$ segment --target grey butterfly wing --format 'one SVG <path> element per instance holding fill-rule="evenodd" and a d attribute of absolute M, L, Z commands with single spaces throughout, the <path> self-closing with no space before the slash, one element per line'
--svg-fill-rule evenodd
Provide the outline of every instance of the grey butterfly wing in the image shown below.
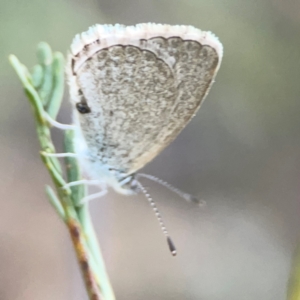
<path fill-rule="evenodd" d="M 211 47 L 192 40 L 183 40 L 179 37 L 164 38 L 158 37 L 147 40 L 140 40 L 139 46 L 117 45 L 100 50 L 85 61 L 76 73 L 76 80 L 78 88 L 78 99 L 89 107 L 90 112 L 86 114 L 79 114 L 81 129 L 89 149 L 96 159 L 107 165 L 127 173 L 133 173 L 150 161 L 174 139 L 198 110 L 212 83 L 218 67 L 219 59 L 217 52 Z"/>

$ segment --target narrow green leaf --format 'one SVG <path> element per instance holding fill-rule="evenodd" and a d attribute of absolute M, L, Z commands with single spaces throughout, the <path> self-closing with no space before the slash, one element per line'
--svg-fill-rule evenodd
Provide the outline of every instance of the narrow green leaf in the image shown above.
<path fill-rule="evenodd" d="M 81 179 L 81 175 L 78 163 L 77 162 L 76 158 L 70 157 L 66 157 L 65 160 L 66 169 L 68 182 L 70 182 L 77 181 Z M 73 202 L 75 206 L 79 206 L 78 205 L 85 194 L 85 188 L 82 184 L 77 186 L 71 187 L 72 192 L 72 196 Z M 74 135 L 74 131 L 72 130 L 67 130 L 66 132 L 65 130 L 64 143 L 64 151 L 74 153 L 74 147 L 73 143 Z"/>
<path fill-rule="evenodd" d="M 49 103 L 48 104 L 46 109 L 49 115 L 54 119 L 56 119 L 59 110 L 63 99 L 64 87 L 64 58 L 62 54 L 58 52 L 54 53 L 52 68 L 53 74 L 53 88 Z"/>
<path fill-rule="evenodd" d="M 54 208 L 60 217 L 63 221 L 66 221 L 66 217 L 64 209 L 61 203 L 57 197 L 54 191 L 51 186 L 46 185 L 45 190 L 47 196 L 50 203 Z"/>
<path fill-rule="evenodd" d="M 23 85 L 25 92 L 34 110 L 34 113 L 35 117 L 39 124 L 44 124 L 45 122 L 43 116 L 44 110 L 39 96 L 37 92 L 28 80 L 28 75 L 29 73 L 24 65 L 21 64 L 16 56 L 10 54 L 9 59 L 9 60 L 12 66 L 16 72 Z"/>
<path fill-rule="evenodd" d="M 51 176 L 53 181 L 54 181 L 55 185 L 62 189 L 65 193 L 66 195 L 70 195 L 71 193 L 71 191 L 69 187 L 65 188 L 66 183 L 62 176 L 57 170 L 52 161 L 50 158 L 51 157 L 46 156 L 44 152 L 41 152 L 41 157 L 49 172 Z"/>
<path fill-rule="evenodd" d="M 33 85 L 36 89 L 40 87 L 43 81 L 43 69 L 41 65 L 36 65 L 33 67 L 32 74 L 32 83 Z"/>
<path fill-rule="evenodd" d="M 44 107 L 47 105 L 50 99 L 53 82 L 52 65 L 53 58 L 52 53 L 50 46 L 46 43 L 45 42 L 41 42 L 38 46 L 37 52 L 37 56 L 39 64 L 42 66 L 43 70 L 43 80 L 41 85 L 39 89 L 38 90 Z"/>

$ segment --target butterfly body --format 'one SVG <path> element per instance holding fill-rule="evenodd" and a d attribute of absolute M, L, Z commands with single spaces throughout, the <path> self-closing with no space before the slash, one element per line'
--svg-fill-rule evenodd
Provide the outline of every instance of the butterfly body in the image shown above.
<path fill-rule="evenodd" d="M 111 166 L 107 164 L 103 164 L 99 159 L 97 155 L 97 151 L 93 152 L 86 143 L 79 126 L 75 126 L 74 145 L 75 150 L 79 164 L 82 168 L 88 178 L 92 180 L 100 180 L 102 185 L 107 185 L 111 187 L 116 191 L 121 194 L 130 195 L 138 193 L 134 174 L 128 174 L 116 169 Z"/>

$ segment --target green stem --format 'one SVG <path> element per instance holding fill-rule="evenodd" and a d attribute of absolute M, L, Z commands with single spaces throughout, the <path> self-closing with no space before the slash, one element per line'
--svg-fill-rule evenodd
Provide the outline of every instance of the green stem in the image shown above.
<path fill-rule="evenodd" d="M 55 148 L 51 138 L 51 134 L 48 123 L 45 119 L 45 110 L 53 118 L 55 118 L 60 108 L 63 94 L 64 81 L 63 70 L 64 60 L 62 54 L 58 53 L 52 54 L 51 48 L 45 43 L 40 43 L 38 49 L 38 56 L 39 64 L 33 68 L 33 74 L 30 74 L 25 66 L 20 63 L 18 59 L 14 55 L 10 55 L 9 59 L 11 64 L 15 70 L 23 86 L 25 93 L 29 100 L 36 123 L 36 129 L 41 148 L 41 157 L 51 177 L 55 187 L 56 195 L 53 189 L 48 186 L 46 188 L 46 193 L 50 202 L 60 217 L 67 225 L 77 258 L 79 263 L 86 288 L 90 300 L 114 300 L 115 298 L 107 275 L 105 266 L 90 217 L 87 204 L 80 206 L 78 205 L 85 194 L 85 187 L 81 186 L 65 188 L 66 182 L 69 182 L 79 180 L 81 176 L 79 167 L 75 158 L 66 158 L 65 163 L 67 177 L 67 181 L 64 178 L 60 162 L 56 158 L 47 156 L 47 153 L 55 153 Z M 74 152 L 73 145 L 73 131 L 67 131 L 65 135 L 65 146 L 66 152 Z"/>
<path fill-rule="evenodd" d="M 109 280 L 99 244 L 96 236 L 94 228 L 92 224 L 90 215 L 87 204 L 84 204 L 78 212 L 78 215 L 84 231 L 86 238 L 87 244 L 96 262 L 97 266 L 97 274 L 98 278 L 101 278 L 101 290 L 103 294 L 105 299 L 110 300 L 115 300 L 115 298 L 112 287 Z"/>
<path fill-rule="evenodd" d="M 93 258 L 93 262 L 95 262 L 95 266 L 94 270 L 96 275 L 99 280 L 101 291 L 103 295 L 106 300 L 114 300 L 115 298 L 106 270 L 106 269 L 101 252 L 94 229 L 92 224 L 91 219 L 89 212 L 87 203 L 81 204 L 80 203 L 82 199 L 85 195 L 85 187 L 81 185 L 77 186 L 71 187 L 72 191 L 72 196 L 73 204 L 76 208 L 78 218 L 81 225 L 83 229 L 85 236 L 86 244 L 90 251 L 90 253 Z M 70 182 L 80 180 L 80 170 L 75 158 L 70 157 L 66 157 L 65 160 L 68 181 Z M 74 132 L 70 130 L 65 132 L 64 147 L 64 151 L 68 153 L 74 153 L 74 146 L 73 144 Z"/>

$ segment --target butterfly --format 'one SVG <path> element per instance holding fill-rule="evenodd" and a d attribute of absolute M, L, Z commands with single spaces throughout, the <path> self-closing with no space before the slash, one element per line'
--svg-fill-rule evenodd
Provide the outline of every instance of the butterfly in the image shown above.
<path fill-rule="evenodd" d="M 144 177 L 158 181 L 189 200 L 194 199 L 191 195 L 182 192 L 159 179 L 151 175 L 136 173 L 171 143 L 194 116 L 207 95 L 221 64 L 223 53 L 222 45 L 216 36 L 210 32 L 202 31 L 191 26 L 176 26 L 147 23 L 133 26 L 115 25 L 96 25 L 89 28 L 86 32 L 76 35 L 72 43 L 67 64 L 67 76 L 73 113 L 73 120 L 75 156 L 83 170 L 90 178 L 76 183 L 98 184 L 102 190 L 96 194 L 87 196 L 89 200 L 105 194 L 108 186 L 114 188 L 117 192 L 128 195 L 142 191 L 151 203 L 171 248 L 168 234 L 153 200 L 138 179 Z M 68 125 L 60 125 L 54 120 L 50 120 L 54 126 L 66 129 Z"/>

